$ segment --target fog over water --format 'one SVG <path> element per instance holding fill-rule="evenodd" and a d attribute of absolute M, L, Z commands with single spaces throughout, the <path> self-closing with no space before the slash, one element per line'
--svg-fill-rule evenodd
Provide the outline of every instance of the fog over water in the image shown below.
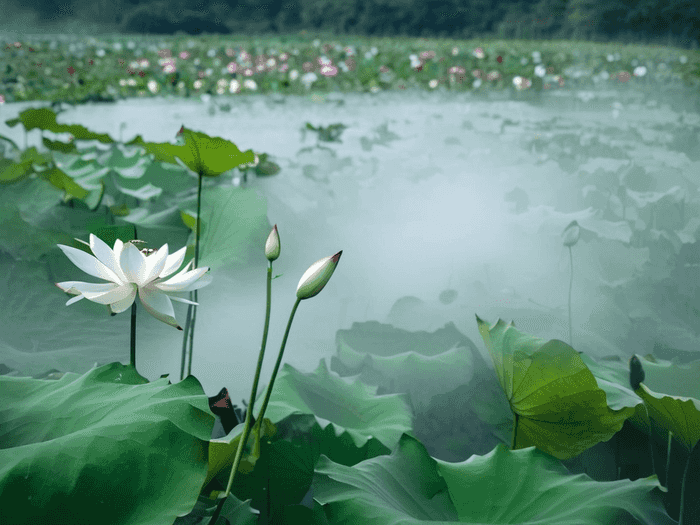
<path fill-rule="evenodd" d="M 89 129 L 119 137 L 121 122 L 125 141 L 140 133 L 146 141 L 170 142 L 181 125 L 234 141 L 239 148 L 268 153 L 282 169 L 278 175 L 247 181 L 267 198 L 269 224 L 278 224 L 282 254 L 273 266 L 272 302 L 270 329 L 259 392 L 268 381 L 281 343 L 301 275 L 314 261 L 344 250 L 331 281 L 318 296 L 299 304 L 286 347 L 284 362 L 311 372 L 323 356 L 329 364 L 337 329 L 349 329 L 353 322 L 380 321 L 411 330 L 436 330 L 451 321 L 487 355 L 476 327 L 475 314 L 490 322 L 514 319 L 517 328 L 542 338 L 568 340 L 569 250 L 563 246 L 561 232 L 573 220 L 594 220 L 595 210 L 581 206 L 579 170 L 616 170 L 629 164 L 627 159 L 591 158 L 571 173 L 530 145 L 534 138 L 545 143 L 557 133 L 583 133 L 582 142 L 666 123 L 696 123 L 698 105 L 682 107 L 683 96 L 632 95 L 633 88 L 545 95 L 541 103 L 445 93 L 381 93 L 274 98 L 257 95 L 232 100 L 231 112 L 208 112 L 211 101 L 135 100 L 70 109 L 59 115 L 58 122 L 82 124 Z M 226 385 L 235 404 L 248 397 L 260 347 L 264 319 L 266 262 L 261 238 L 259 265 L 242 272 L 223 268 L 215 271 L 213 284 L 199 291 L 193 371 L 210 396 Z M 583 238 L 573 249 L 573 347 L 596 356 L 647 353 L 629 348 L 629 314 L 602 298 L 595 287 L 624 276 L 624 251 L 611 250 L 602 261 Z M 139 309 L 139 371 L 151 379 L 166 373 L 179 378 L 181 335 Z M 301 132 L 306 122 L 318 127 L 342 122 L 346 127 L 337 143 L 317 142 L 315 132 Z M 31 104 L 5 104 L 0 132 L 23 144 L 21 128 L 7 128 L 3 122 Z M 414 296 L 423 302 L 416 307 L 392 308 L 400 298 Z M 187 305 L 174 302 L 177 321 L 184 325 Z M 447 305 L 438 297 L 446 289 L 456 290 L 455 300 Z M 128 333 L 115 360 L 128 361 Z M 686 159 L 677 169 L 689 173 L 700 164 Z M 633 154 L 642 166 L 645 162 L 644 143 Z M 518 188 L 527 195 L 527 204 L 517 204 Z M 79 273 L 71 279 L 98 282 Z M 33 132 L 28 144 L 39 141 Z"/>

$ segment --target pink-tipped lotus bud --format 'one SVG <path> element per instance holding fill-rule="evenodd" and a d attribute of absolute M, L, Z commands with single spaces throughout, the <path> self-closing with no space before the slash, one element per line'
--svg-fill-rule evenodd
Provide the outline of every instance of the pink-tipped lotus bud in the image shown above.
<path fill-rule="evenodd" d="M 322 290 L 329 280 L 335 269 L 342 254 L 342 250 L 332 256 L 323 258 L 311 265 L 303 275 L 299 282 L 296 294 L 298 299 L 307 299 L 315 296 Z"/>

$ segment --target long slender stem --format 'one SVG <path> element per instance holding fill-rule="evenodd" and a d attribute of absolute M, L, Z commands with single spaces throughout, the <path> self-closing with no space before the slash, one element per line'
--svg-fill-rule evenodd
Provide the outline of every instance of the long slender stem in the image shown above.
<path fill-rule="evenodd" d="M 136 311 L 137 307 L 135 298 L 131 308 L 131 321 L 130 356 L 130 365 L 136 368 Z"/>
<path fill-rule="evenodd" d="M 194 326 L 195 326 L 196 318 L 197 311 L 195 306 L 191 305 L 193 309 L 192 312 L 191 330 L 189 334 L 189 347 L 190 349 L 188 359 L 187 376 L 191 375 L 193 352 Z M 197 302 L 198 298 L 198 290 L 194 290 L 194 301 Z"/>
<path fill-rule="evenodd" d="M 284 350 L 294 316 L 299 304 L 302 299 L 297 298 L 291 312 L 287 327 L 286 327 L 281 347 L 266 393 L 260 412 L 256 421 L 255 427 L 260 429 L 262 424 L 262 420 L 269 401 L 274 384 L 282 359 Z"/>
<path fill-rule="evenodd" d="M 183 334 L 182 355 L 181 359 L 181 363 L 180 380 L 184 380 L 185 363 L 186 359 L 187 349 L 188 336 L 191 322 L 192 312 L 193 305 L 188 305 L 188 309 L 185 327 Z M 190 292 L 189 300 L 193 300 L 193 292 Z"/>
<path fill-rule="evenodd" d="M 665 472 L 666 484 L 667 488 L 669 484 L 668 477 L 670 466 L 671 454 L 673 434 L 669 429 L 667 437 L 667 458 Z"/>
<path fill-rule="evenodd" d="M 267 278 L 266 307 L 264 330 L 255 374 L 248 408 L 247 409 L 243 432 L 241 436 L 227 486 L 226 490 L 217 505 L 217 507 L 208 525 L 214 525 L 217 521 L 227 497 L 230 493 L 234 478 L 240 464 L 242 457 L 243 448 L 247 441 L 251 431 L 251 425 L 252 415 L 257 393 L 257 389 L 261 372 L 264 355 L 269 328 L 269 324 L 271 305 L 272 260 L 268 263 Z M 274 380 L 275 374 L 273 373 L 270 386 Z M 286 336 L 289 330 L 289 324 L 284 339 L 286 342 Z M 284 346 L 284 341 L 280 353 L 281 356 Z M 295 310 L 299 300 L 298 299 L 293 310 Z"/>
<path fill-rule="evenodd" d="M 573 261 L 572 248 L 573 247 L 569 246 L 570 256 L 570 265 L 571 271 L 569 291 L 568 311 L 569 317 L 569 345 L 573 347 L 572 334 L 572 324 L 571 301 L 573 280 Z"/>
<path fill-rule="evenodd" d="M 188 334 L 190 343 L 189 347 L 188 374 L 191 374 L 191 368 L 193 348 L 194 328 L 196 314 L 194 309 L 196 305 L 189 305 L 186 320 L 186 326 L 183 335 L 183 340 L 181 364 L 180 380 L 184 379 L 185 365 L 187 349 Z M 201 209 L 203 175 L 200 171 L 198 178 L 197 205 L 197 213 L 195 227 L 195 246 L 194 269 L 198 267 L 201 223 L 200 215 Z M 189 299 L 197 302 L 197 290 L 190 292 Z"/>
<path fill-rule="evenodd" d="M 131 309 L 131 323 L 130 346 L 130 365 L 136 368 L 136 311 L 137 305 L 135 296 Z M 134 239 L 137 239 L 137 228 L 134 223 Z"/>
<path fill-rule="evenodd" d="M 683 475 L 681 488 L 680 499 L 679 520 L 678 525 L 687 525 L 688 521 L 686 519 L 684 507 L 686 488 L 686 482 L 690 483 L 691 462 L 692 458 L 692 453 L 693 449 L 691 449 L 691 456 L 689 456 L 686 462 Z M 690 515 L 686 517 L 691 520 L 694 518 Z"/>

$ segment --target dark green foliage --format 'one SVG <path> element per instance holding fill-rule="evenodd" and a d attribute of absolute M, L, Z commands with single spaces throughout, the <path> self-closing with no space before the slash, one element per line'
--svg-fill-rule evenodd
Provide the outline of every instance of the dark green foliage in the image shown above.
<path fill-rule="evenodd" d="M 349 0 L 342 2 L 334 0 L 282 0 L 271 2 L 267 0 L 201 0 L 196 2 L 156 0 L 69 0 L 63 3 L 52 0 L 33 4 L 29 7 L 18 0 L 9 0 L 7 9 L 33 9 L 40 24 L 59 24 L 69 21 L 83 21 L 91 27 L 111 27 L 113 32 L 156 34 L 232 34 L 253 36 L 295 34 L 302 30 L 330 35 L 395 36 L 438 38 L 469 38 L 487 36 L 523 39 L 565 39 L 574 38 L 601 41 L 618 40 L 633 43 L 674 45 L 690 48 L 697 45 L 700 34 L 700 11 L 695 0 L 613 0 L 605 2 L 593 2 L 589 0 L 403 0 Z"/>

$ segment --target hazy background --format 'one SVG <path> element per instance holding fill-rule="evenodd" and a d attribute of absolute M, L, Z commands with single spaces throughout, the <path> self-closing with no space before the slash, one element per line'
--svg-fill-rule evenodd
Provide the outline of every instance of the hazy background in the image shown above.
<path fill-rule="evenodd" d="M 568 340 L 569 255 L 560 233 L 575 218 L 586 228 L 595 228 L 594 210 L 587 209 L 578 179 L 600 169 L 614 174 L 633 160 L 654 173 L 675 174 L 657 185 L 658 192 L 678 183 L 679 177 L 696 181 L 698 163 L 658 142 L 631 138 L 626 130 L 635 129 L 645 138 L 660 126 L 679 131 L 700 125 L 696 101 L 690 93 L 643 92 L 626 87 L 598 92 L 563 92 L 538 106 L 521 101 L 480 99 L 469 93 L 420 92 L 272 97 L 257 95 L 231 99 L 231 113 L 209 113 L 207 101 L 148 99 L 76 107 L 60 114 L 58 120 L 117 136 L 124 121 L 124 141 L 140 133 L 146 141 L 171 141 L 181 124 L 234 141 L 240 148 L 269 152 L 283 170 L 277 175 L 248 182 L 267 199 L 269 225 L 278 224 L 282 249 L 274 268 L 272 314 L 262 383 L 269 381 L 301 275 L 316 260 L 344 250 L 338 268 L 323 292 L 298 307 L 283 360 L 306 372 L 315 369 L 320 358 L 335 354 L 335 332 L 372 319 L 409 330 L 436 330 L 451 320 L 489 359 L 476 328 L 475 314 L 490 322 L 513 319 L 519 329 L 542 338 Z M 98 281 L 77 269 L 56 249 L 53 275 L 22 284 L 18 274 L 5 270 L 7 304 L 2 323 L 13 328 L 15 352 L 8 346 L 2 351 L 7 364 L 32 375 L 51 368 L 63 370 L 128 358 L 129 312 L 111 318 L 102 305 L 84 301 L 65 307 L 66 297 L 49 283 L 67 280 Z M 214 283 L 199 292 L 193 371 L 210 396 L 226 385 L 235 401 L 248 397 L 262 335 L 265 307 L 265 238 L 260 239 L 260 261 L 244 269 L 222 268 L 214 273 Z M 631 307 L 620 307 L 598 287 L 635 272 L 634 249 L 606 239 L 583 238 L 574 248 L 573 346 L 595 357 L 653 352 L 659 335 L 653 323 L 642 329 L 630 321 Z M 165 372 L 178 379 L 182 334 L 158 321 L 139 308 L 137 335 L 138 370 L 152 380 Z M 608 145 L 624 137 L 628 159 L 599 158 L 582 144 L 570 152 L 580 168 L 566 172 L 557 162 L 527 145 L 535 136 L 553 143 L 574 130 Z M 322 126 L 340 122 L 347 126 L 339 143 L 316 143 L 315 134 L 300 132 L 306 122 Z M 3 120 L 14 117 L 31 103 L 3 105 Z M 518 187 L 530 201 L 519 211 L 508 196 Z M 0 124 L 0 132 L 21 143 L 23 131 Z M 439 294 L 450 287 L 458 297 L 447 306 L 439 300 Z M 184 324 L 187 305 L 174 303 L 176 318 Z M 27 145 L 38 145 L 39 136 L 32 132 Z"/>

